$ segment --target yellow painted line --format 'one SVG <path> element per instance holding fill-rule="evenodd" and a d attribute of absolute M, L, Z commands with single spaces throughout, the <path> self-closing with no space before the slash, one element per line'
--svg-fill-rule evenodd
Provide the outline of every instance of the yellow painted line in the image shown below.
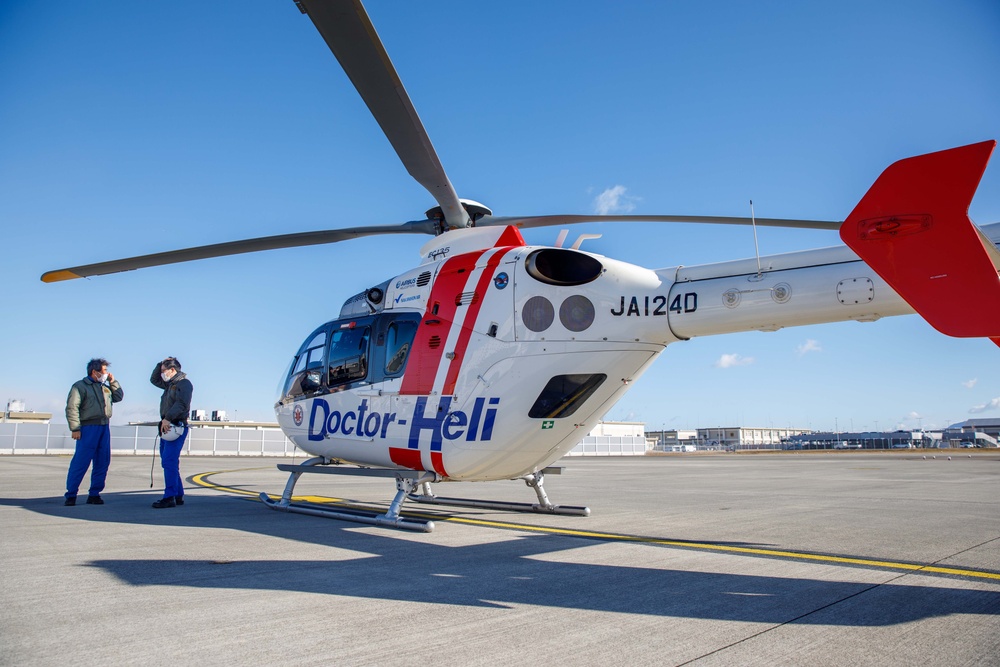
<path fill-rule="evenodd" d="M 811 560 L 823 562 L 846 564 L 888 569 L 897 569 L 1000 580 L 1000 573 L 899 562 L 769 549 L 669 540 L 656 538 L 537 526 L 503 522 L 485 521 L 455 517 L 444 520 L 462 523 L 475 524 L 506 529 L 512 529 L 614 541 L 626 541 L 704 550 L 755 555 L 789 559 Z"/>
<path fill-rule="evenodd" d="M 191 481 L 197 485 L 202 487 L 234 494 L 243 495 L 255 498 L 259 498 L 259 492 L 250 491 L 221 485 L 208 481 L 208 477 L 218 474 L 237 472 L 241 472 L 249 470 L 271 470 L 270 466 L 269 467 L 216 471 L 197 474 L 192 477 Z M 319 504 L 342 504 L 346 502 L 344 499 L 314 496 L 293 496 L 291 500 L 299 502 L 307 502 Z M 268 495 L 275 499 L 280 499 L 280 496 Z"/>
<path fill-rule="evenodd" d="M 270 469 L 270 467 L 266 468 L 261 467 L 248 469 L 230 470 L 215 471 L 197 474 L 192 477 L 191 481 L 195 484 L 202 487 L 237 494 L 257 497 L 259 493 L 216 484 L 206 479 L 212 475 L 250 470 L 255 470 Z"/>
<path fill-rule="evenodd" d="M 407 511 L 403 515 L 469 525 L 577 537 L 610 541 L 642 543 L 700 550 L 832 563 L 862 566 L 867 567 L 949 575 L 974 578 L 1000 580 L 1000 573 L 920 564 L 779 550 L 693 542 L 553 527 L 440 515 L 431 515 Z M 259 493 L 211 483 L 207 478 L 213 475 L 231 472 L 241 472 L 247 469 L 200 473 L 191 478 L 194 483 L 203 487 L 247 496 L 258 497 Z M 293 501 L 320 504 L 338 504 L 350 507 L 372 510 L 374 508 L 352 504 L 344 499 L 314 496 L 292 496 Z"/>

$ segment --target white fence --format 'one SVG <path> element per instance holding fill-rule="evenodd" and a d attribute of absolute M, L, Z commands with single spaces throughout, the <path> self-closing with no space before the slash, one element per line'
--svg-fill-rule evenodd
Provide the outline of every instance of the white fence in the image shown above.
<path fill-rule="evenodd" d="M 241 456 L 308 456 L 283 435 L 280 430 L 243 428 L 233 426 L 225 428 L 191 428 L 184 447 L 184 454 L 192 455 Z M 68 426 L 63 424 L 1 423 L 0 428 L 0 454 L 62 454 L 71 455 L 75 450 L 75 441 L 71 438 Z M 114 454 L 150 455 L 156 443 L 156 426 L 111 426 L 111 449 Z"/>
<path fill-rule="evenodd" d="M 184 447 L 184 454 L 192 455 L 239 456 L 309 456 L 298 448 L 277 429 L 257 429 L 232 426 L 227 428 L 209 427 L 191 428 Z M 60 454 L 71 455 L 75 450 L 75 441 L 71 438 L 68 426 L 64 424 L 0 423 L 0 454 Z M 646 438 L 639 436 L 587 436 L 566 456 L 619 456 L 644 455 L 648 449 Z M 149 455 L 156 444 L 156 426 L 111 426 L 111 447 L 114 454 Z"/>
<path fill-rule="evenodd" d="M 565 456 L 617 456 L 644 455 L 649 448 L 645 436 L 587 436 Z"/>

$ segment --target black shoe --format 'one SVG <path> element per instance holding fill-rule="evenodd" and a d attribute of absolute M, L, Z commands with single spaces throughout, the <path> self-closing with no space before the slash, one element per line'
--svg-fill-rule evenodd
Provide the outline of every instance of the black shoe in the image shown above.
<path fill-rule="evenodd" d="M 76 498 L 75 496 L 73 497 L 67 497 L 64 502 L 65 507 L 66 506 L 75 506 L 76 502 Z"/>
<path fill-rule="evenodd" d="M 86 504 L 103 505 L 104 503 L 103 499 L 99 496 L 88 496 Z"/>
<path fill-rule="evenodd" d="M 171 508 L 177 506 L 173 497 L 167 497 L 155 502 L 150 505 L 154 508 Z"/>
<path fill-rule="evenodd" d="M 179 506 L 184 505 L 184 500 L 183 496 L 174 496 L 173 498 L 176 505 Z"/>

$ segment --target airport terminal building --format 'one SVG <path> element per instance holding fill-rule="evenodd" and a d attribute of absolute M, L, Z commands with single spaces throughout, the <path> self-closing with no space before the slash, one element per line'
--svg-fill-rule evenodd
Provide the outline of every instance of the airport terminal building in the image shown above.
<path fill-rule="evenodd" d="M 686 430 L 668 430 L 648 432 L 648 437 L 655 443 L 654 450 L 663 452 L 771 450 L 782 449 L 782 444 L 790 438 L 798 435 L 811 433 L 808 429 L 763 427 L 715 427 Z"/>
<path fill-rule="evenodd" d="M 783 449 L 869 449 L 960 448 L 996 448 L 1000 442 L 1000 419 L 974 419 L 952 425 L 941 431 L 901 430 L 878 432 L 825 432 L 805 433 L 788 438 L 783 444 Z"/>

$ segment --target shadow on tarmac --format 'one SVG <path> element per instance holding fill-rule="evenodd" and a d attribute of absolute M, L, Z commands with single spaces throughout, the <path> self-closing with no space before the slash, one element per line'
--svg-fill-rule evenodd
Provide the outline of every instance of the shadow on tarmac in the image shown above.
<path fill-rule="evenodd" d="M 890 582 L 881 584 L 632 567 L 625 563 L 620 565 L 553 562 L 536 557 L 595 544 L 587 538 L 546 534 L 461 546 L 435 544 L 433 534 L 400 536 L 389 529 L 364 530 L 338 521 L 269 511 L 253 499 L 194 495 L 184 507 L 158 511 L 148 507 L 158 494 L 105 494 L 105 506 L 62 507 L 62 498 L 0 499 L 0 505 L 15 506 L 46 515 L 90 521 L 235 530 L 364 553 L 360 558 L 322 560 L 258 560 L 98 559 L 85 566 L 100 568 L 130 586 L 186 586 L 198 588 L 295 592 L 476 607 L 505 608 L 522 605 L 697 619 L 867 627 L 894 625 L 954 614 L 984 614 L 1000 616 L 1000 592 Z M 232 547 L 219 547 L 231 555 Z"/>

